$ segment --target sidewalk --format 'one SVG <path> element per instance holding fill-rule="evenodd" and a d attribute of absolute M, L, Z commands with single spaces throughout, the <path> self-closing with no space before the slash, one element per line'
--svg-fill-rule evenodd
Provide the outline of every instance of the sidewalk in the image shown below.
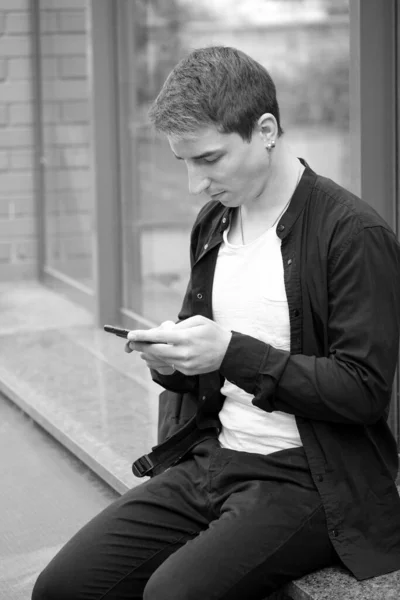
<path fill-rule="evenodd" d="M 64 448 L 56 442 L 17 408 L 0 395 L 0 421 L 1 425 L 0 452 L 3 459 L 0 464 L 1 485 L 0 490 L 0 598 L 7 600 L 28 600 L 31 596 L 32 589 L 38 575 L 61 547 L 82 526 L 119 496 L 95 476 Z"/>

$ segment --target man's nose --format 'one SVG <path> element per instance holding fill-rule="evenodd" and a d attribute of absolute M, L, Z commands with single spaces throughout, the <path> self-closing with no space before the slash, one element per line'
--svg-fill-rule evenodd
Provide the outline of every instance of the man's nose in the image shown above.
<path fill-rule="evenodd" d="M 198 195 L 205 191 L 210 185 L 210 179 L 204 176 L 199 173 L 195 173 L 188 171 L 188 179 L 189 193 L 193 195 Z"/>

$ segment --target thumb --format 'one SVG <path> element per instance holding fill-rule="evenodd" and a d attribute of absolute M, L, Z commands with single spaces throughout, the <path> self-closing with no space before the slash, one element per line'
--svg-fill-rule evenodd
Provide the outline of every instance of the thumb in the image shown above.
<path fill-rule="evenodd" d="M 163 322 L 159 325 L 159 329 L 164 330 L 169 330 L 174 328 L 175 327 L 175 323 L 172 321 L 168 320 Z"/>
<path fill-rule="evenodd" d="M 180 329 L 184 329 L 196 327 L 203 325 L 204 325 L 208 322 L 210 322 L 210 320 L 200 315 L 195 315 L 176 324 L 176 328 Z"/>

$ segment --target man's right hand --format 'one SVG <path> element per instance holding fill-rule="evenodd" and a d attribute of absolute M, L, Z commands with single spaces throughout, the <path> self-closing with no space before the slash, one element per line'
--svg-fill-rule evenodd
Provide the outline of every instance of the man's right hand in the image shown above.
<path fill-rule="evenodd" d="M 155 370 L 159 373 L 163 375 L 170 375 L 174 373 L 175 369 L 167 363 L 158 359 L 150 359 L 148 356 L 145 360 L 141 354 L 141 358 L 146 361 L 147 366 L 151 369 Z M 168 329 L 172 329 L 175 325 L 175 323 L 171 321 L 166 321 L 162 323 L 157 329 L 164 330 Z M 130 342 L 127 342 L 125 346 L 125 352 L 130 353 L 135 349 L 130 346 Z M 131 344 L 134 346 L 134 343 Z"/>

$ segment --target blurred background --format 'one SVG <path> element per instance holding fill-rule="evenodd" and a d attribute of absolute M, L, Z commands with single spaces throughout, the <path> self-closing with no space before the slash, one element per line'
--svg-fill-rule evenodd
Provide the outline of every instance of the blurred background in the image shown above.
<path fill-rule="evenodd" d="M 251 55 L 269 70 L 277 86 L 283 125 L 297 155 L 305 158 L 315 171 L 331 177 L 346 187 L 351 187 L 349 159 L 349 9 L 347 0 L 284 0 L 276 1 L 254 0 L 197 0 L 130 0 L 113 2 L 112 18 L 115 22 L 115 38 L 118 45 L 113 73 L 107 76 L 113 88 L 118 127 L 118 179 L 109 201 L 119 213 L 123 262 L 121 306 L 154 323 L 176 317 L 188 278 L 188 243 L 191 226 L 204 198 L 192 198 L 188 195 L 185 167 L 174 160 L 167 141 L 152 131 L 147 121 L 147 111 L 173 66 L 193 48 L 216 44 L 234 46 Z M 94 290 L 93 221 L 95 200 L 92 156 L 91 116 L 94 97 L 90 68 L 91 27 L 84 1 L 44 2 L 38 2 L 39 51 L 37 70 L 39 77 L 41 143 L 43 211 L 43 271 L 52 278 L 76 283 L 88 292 Z M 30 239 L 16 249 L 17 257 L 34 252 L 35 241 Z M 20 174 L 14 174 L 15 190 L 22 191 Z M 24 171 L 25 189 L 29 192 L 30 174 Z M 25 200 L 19 198 L 15 211 Z M 27 104 L 18 109 L 29 111 Z"/>
<path fill-rule="evenodd" d="M 331 178 L 369 202 L 399 234 L 400 0 L 146 0 L 0 0 L 0 402 L 2 450 L 0 508 L 5 518 L 0 528 L 0 597 L 24 599 L 37 574 L 64 541 L 110 498 L 141 482 L 131 474 L 131 463 L 156 443 L 159 386 L 152 382 L 143 360 L 123 352 L 124 341 L 103 332 L 104 323 L 143 329 L 176 318 L 189 277 L 189 235 L 196 215 L 207 198 L 189 196 L 184 165 L 174 159 L 166 140 L 150 128 L 146 113 L 172 67 L 192 49 L 209 45 L 230 45 L 243 50 L 266 67 L 276 83 L 283 130 L 296 155 L 305 159 L 316 172 Z M 396 372 L 389 423 L 400 448 L 399 376 Z M 29 494 L 16 501 L 16 489 L 27 489 Z M 62 454 L 49 440 L 61 442 Z M 99 484 L 109 486 L 96 497 Z M 83 479 L 80 464 L 90 469 Z"/>

